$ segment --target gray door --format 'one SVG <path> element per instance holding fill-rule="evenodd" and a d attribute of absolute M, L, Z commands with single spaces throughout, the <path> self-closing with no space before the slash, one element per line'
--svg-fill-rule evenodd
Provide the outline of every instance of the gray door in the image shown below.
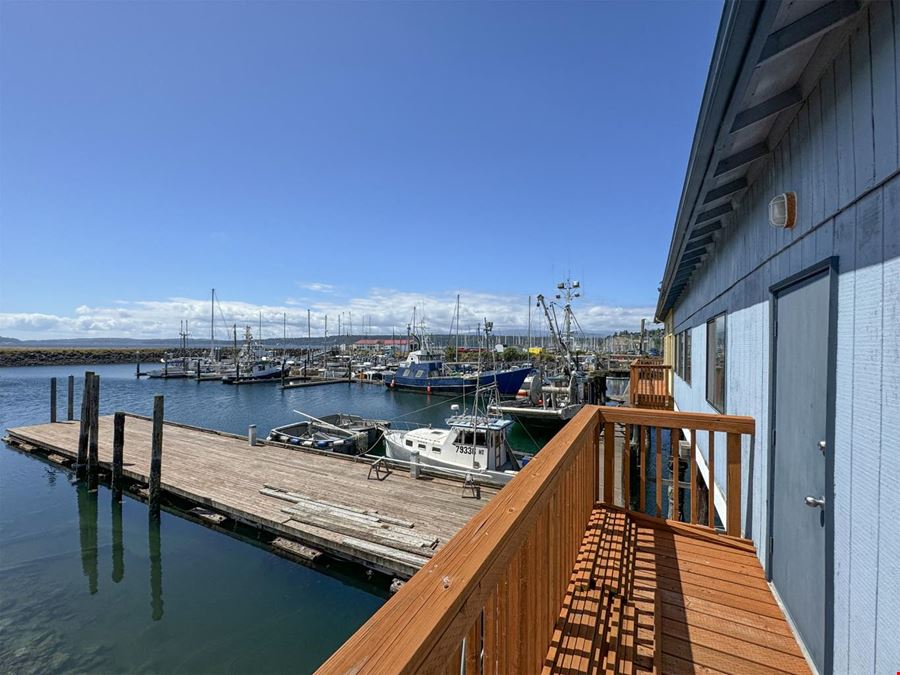
<path fill-rule="evenodd" d="M 772 580 L 802 640 L 820 672 L 825 670 L 826 553 L 826 518 L 831 518 L 830 490 L 826 484 L 826 449 L 830 310 L 830 275 L 825 272 L 778 291 L 775 296 L 775 329 L 774 426 L 772 452 L 772 525 L 771 572 Z"/>

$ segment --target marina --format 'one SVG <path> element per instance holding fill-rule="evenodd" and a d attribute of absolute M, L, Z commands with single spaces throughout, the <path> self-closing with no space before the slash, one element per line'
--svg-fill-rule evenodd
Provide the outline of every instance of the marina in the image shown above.
<path fill-rule="evenodd" d="M 437 478 L 419 482 L 400 469 L 375 478 L 370 474 L 371 463 L 349 459 L 337 454 L 320 454 L 263 443 L 250 447 L 246 438 L 172 423 L 164 424 L 161 490 L 242 523 L 396 577 L 409 578 L 493 496 L 491 489 L 481 489 L 481 499 L 466 498 L 461 483 Z M 61 422 L 8 429 L 9 442 L 27 451 L 58 455 L 71 462 L 77 459 L 79 424 Z M 149 483 L 152 424 L 146 417 L 125 415 L 124 476 L 143 486 Z M 113 456 L 113 417 L 103 415 L 99 420 L 99 459 L 102 470 L 111 471 Z M 392 520 L 411 524 L 407 527 L 392 526 Z M 307 505 L 306 515 L 299 511 Z"/>
<path fill-rule="evenodd" d="M 751 0 L 636 2 L 46 3 L 2 1 L 0 79 L 3 83 L 0 261 L 0 673 L 431 675 L 820 675 L 894 672 L 900 663 L 900 424 L 900 0 Z"/>

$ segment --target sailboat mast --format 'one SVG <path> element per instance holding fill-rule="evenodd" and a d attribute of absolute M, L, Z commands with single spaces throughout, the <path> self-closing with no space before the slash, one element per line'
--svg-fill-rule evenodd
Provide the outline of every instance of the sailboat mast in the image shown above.
<path fill-rule="evenodd" d="M 457 294 L 456 313 L 456 326 L 455 353 L 456 351 L 455 360 L 459 363 L 459 326 L 460 304 L 460 296 L 461 295 Z"/>
<path fill-rule="evenodd" d="M 215 300 L 215 291 L 214 287 L 211 291 L 211 318 L 210 341 L 210 359 L 213 360 L 214 358 L 215 347 L 214 344 L 215 340 L 214 333 L 214 328 Z"/>

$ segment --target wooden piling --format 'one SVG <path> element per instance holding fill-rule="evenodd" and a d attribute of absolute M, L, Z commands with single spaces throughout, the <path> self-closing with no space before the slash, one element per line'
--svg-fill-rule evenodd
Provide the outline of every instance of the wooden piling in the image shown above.
<path fill-rule="evenodd" d="M 121 500 L 121 495 L 123 468 L 124 434 L 125 420 L 125 416 L 123 412 L 116 412 L 114 416 L 113 455 L 111 483 L 115 500 Z"/>
<path fill-rule="evenodd" d="M 69 375 L 67 385 L 67 421 L 73 421 L 74 417 L 74 375 Z"/>
<path fill-rule="evenodd" d="M 164 405 L 164 397 L 160 395 L 155 395 L 154 400 L 152 426 L 151 454 L 149 482 L 149 495 L 148 499 L 152 517 L 159 518 L 159 513 L 162 452 Z"/>
<path fill-rule="evenodd" d="M 111 503 L 112 515 L 111 521 L 112 525 L 112 582 L 119 583 L 124 577 L 124 552 L 122 518 L 122 502 L 114 498 Z"/>
<path fill-rule="evenodd" d="M 99 466 L 98 453 L 99 400 L 100 390 L 100 376 L 95 374 L 92 377 L 90 408 L 90 416 L 88 454 L 87 460 L 88 468 L 88 474 L 91 479 L 96 479 Z"/>
<path fill-rule="evenodd" d="M 93 379 L 93 371 L 86 371 L 85 377 L 81 405 L 80 425 L 78 442 L 76 475 L 80 478 L 85 475 L 87 466 L 88 444 L 90 433 L 90 421 L 89 416 L 91 396 L 91 390 Z"/>
<path fill-rule="evenodd" d="M 50 422 L 54 424 L 57 420 L 57 378 L 53 376 L 50 380 Z"/>

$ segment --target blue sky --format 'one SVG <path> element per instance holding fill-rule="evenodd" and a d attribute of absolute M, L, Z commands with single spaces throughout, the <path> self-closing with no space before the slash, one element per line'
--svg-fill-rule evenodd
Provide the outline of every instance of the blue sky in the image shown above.
<path fill-rule="evenodd" d="M 528 294 L 547 293 L 568 272 L 582 281 L 585 293 L 577 311 L 590 332 L 618 329 L 653 311 L 721 9 L 721 2 L 587 2 L 579 3 L 373 2 L 6 2 L 0 11 L 0 334 L 23 337 L 175 335 L 180 318 L 206 318 L 208 289 L 216 286 L 231 320 L 245 320 L 262 308 L 273 323 L 287 310 L 293 323 L 310 306 L 317 316 L 352 311 L 379 329 L 405 324 L 414 304 L 424 305 L 437 330 L 443 329 L 458 291 L 470 320 L 489 312 L 499 326 L 525 326 Z"/>

